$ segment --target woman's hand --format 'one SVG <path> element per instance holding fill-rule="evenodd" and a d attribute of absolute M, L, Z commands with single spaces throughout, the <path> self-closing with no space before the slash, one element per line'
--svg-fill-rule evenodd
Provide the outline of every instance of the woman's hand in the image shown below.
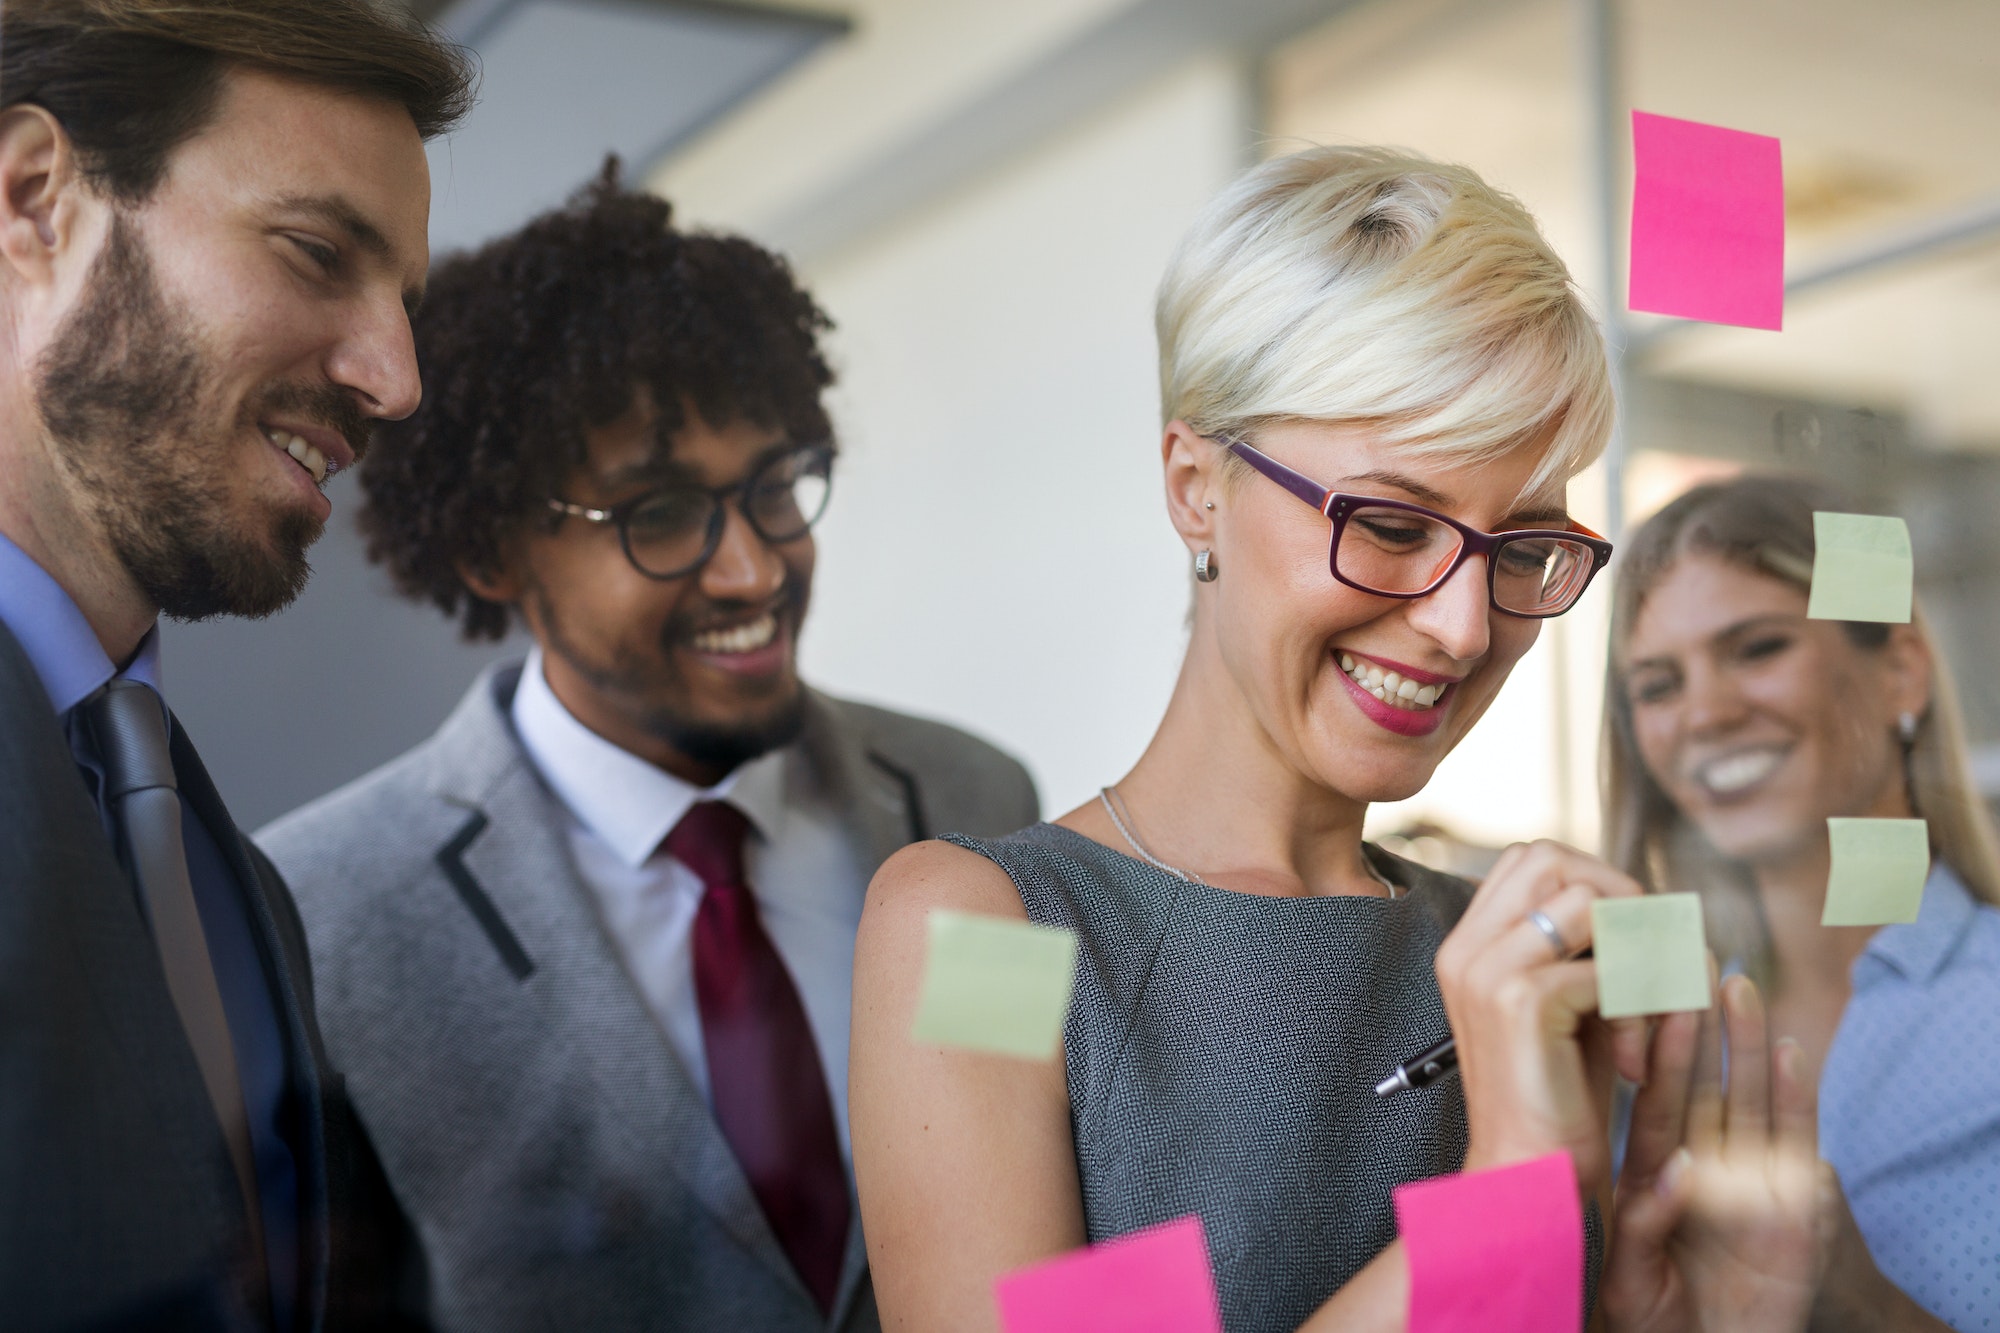
<path fill-rule="evenodd" d="M 1470 1137 L 1466 1168 L 1473 1170 L 1529 1159 L 1560 1150 L 1571 1154 L 1584 1194 L 1597 1197 L 1608 1184 L 1610 1167 L 1606 1124 L 1613 1062 L 1635 1080 L 1643 1070 L 1645 1025 L 1640 1019 L 1608 1026 L 1596 1018 L 1597 990 L 1594 963 L 1573 959 L 1592 939 L 1590 903 L 1601 897 L 1638 896 L 1638 884 L 1590 855 L 1547 841 L 1511 847 L 1500 858 L 1436 957 L 1437 976 L 1454 1033 L 1468 1109 Z M 1539 909 L 1554 925 L 1569 950 L 1561 958 L 1528 915 Z"/>
<path fill-rule="evenodd" d="M 1607 1323 L 1619 1333 L 1716 1333 L 1721 1329 L 1776 1333 L 1806 1328 L 1830 1246 L 1838 1183 L 1816 1153 L 1816 1098 L 1794 1042 L 1770 1047 L 1764 1011 L 1754 983 L 1737 976 L 1721 987 L 1721 1012 L 1671 1014 L 1660 1020 L 1652 1045 L 1646 1082 L 1635 1101 L 1602 1296 Z M 1729 1033 L 1728 1087 L 1722 1088 L 1721 1027 Z"/>

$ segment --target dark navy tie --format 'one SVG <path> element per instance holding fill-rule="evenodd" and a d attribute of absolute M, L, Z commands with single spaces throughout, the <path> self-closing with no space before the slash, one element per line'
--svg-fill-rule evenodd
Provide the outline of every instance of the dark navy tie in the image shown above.
<path fill-rule="evenodd" d="M 103 797 L 112 815 L 144 904 L 176 1014 L 187 1037 L 221 1128 L 247 1211 L 256 1272 L 265 1273 L 260 1196 L 246 1108 L 232 1035 L 192 886 L 182 834 L 182 808 L 173 767 L 163 703 L 149 687 L 133 680 L 115 679 L 83 704 L 92 738 L 106 775 Z"/>

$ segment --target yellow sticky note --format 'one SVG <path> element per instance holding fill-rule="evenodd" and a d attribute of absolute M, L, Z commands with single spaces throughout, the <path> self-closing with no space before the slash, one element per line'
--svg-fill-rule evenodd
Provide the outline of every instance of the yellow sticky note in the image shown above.
<path fill-rule="evenodd" d="M 916 1040 L 1046 1061 L 1056 1053 L 1073 988 L 1077 940 L 1070 930 L 943 910 L 932 913 L 928 920 L 928 945 L 923 984 L 913 1031 Z"/>
<path fill-rule="evenodd" d="M 1614 1018 L 1708 1008 L 1711 1003 L 1708 965 L 1700 896 L 1685 892 L 1599 900 L 1592 904 L 1593 952 L 1598 975 L 1600 1016 Z"/>
<path fill-rule="evenodd" d="M 1822 918 L 1822 926 L 1866 926 L 1916 921 L 1931 863 L 1927 823 L 1921 819 L 1831 818 L 1827 820 L 1832 854 L 1831 873 Z"/>
<path fill-rule="evenodd" d="M 1817 511 L 1813 514 L 1816 546 L 1807 617 L 1833 620 L 1908 623 L 1912 617 L 1913 559 L 1908 529 L 1902 518 Z"/>

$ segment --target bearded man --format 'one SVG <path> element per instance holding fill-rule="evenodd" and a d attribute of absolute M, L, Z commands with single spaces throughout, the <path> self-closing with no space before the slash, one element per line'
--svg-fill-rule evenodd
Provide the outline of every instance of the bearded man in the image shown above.
<path fill-rule="evenodd" d="M 943 725 L 827 697 L 801 684 L 796 659 L 837 452 L 821 396 L 831 377 L 816 340 L 826 320 L 780 259 L 741 238 L 676 231 L 665 201 L 619 189 L 614 168 L 568 207 L 437 269 L 417 328 L 425 404 L 383 436 L 362 472 L 370 550 L 405 591 L 457 616 L 468 636 L 497 636 L 517 620 L 535 639 L 526 661 L 483 675 L 439 732 L 407 755 L 257 834 L 297 889 L 320 980 L 328 1044 L 426 1250 L 435 1323 L 453 1329 L 871 1330 L 878 1327 L 851 1183 L 845 1096 L 853 947 L 868 878 L 901 845 L 954 829 L 997 832 L 1033 822 L 1037 798 L 1023 768 L 991 747 Z"/>
<path fill-rule="evenodd" d="M 381 1327 L 394 1321 L 398 1217 L 337 1078 L 324 1065 L 301 926 L 282 880 L 239 833 L 162 697 L 157 619 L 269 614 L 296 597 L 309 573 L 304 554 L 331 512 L 322 485 L 365 452 L 372 423 L 408 414 L 420 395 L 408 316 L 425 281 L 429 184 L 423 142 L 463 114 L 470 86 L 463 53 L 361 0 L 7 0 L 0 22 L 0 675 L 0 1315 L 9 1329 Z"/>

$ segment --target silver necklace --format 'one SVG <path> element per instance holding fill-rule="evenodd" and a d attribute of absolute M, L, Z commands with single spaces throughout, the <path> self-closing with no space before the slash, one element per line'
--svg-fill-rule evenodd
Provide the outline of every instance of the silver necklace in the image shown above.
<path fill-rule="evenodd" d="M 1164 862 L 1153 855 L 1139 840 L 1121 813 L 1123 799 L 1114 785 L 1100 788 L 1100 800 L 1117 830 L 1142 861 L 1185 882 L 1207 886 L 1207 882 L 1195 874 Z M 1365 872 L 1386 890 L 1391 901 L 1401 896 L 1402 889 L 1382 875 L 1371 863 L 1364 852 L 1362 859 Z"/>
<path fill-rule="evenodd" d="M 1145 862 L 1185 882 L 1206 885 L 1206 881 L 1191 872 L 1170 865 L 1156 858 L 1137 838 L 1120 813 L 1120 807 L 1123 803 L 1114 786 L 1100 788 L 1100 800 L 1115 826 L 1136 854 Z"/>

